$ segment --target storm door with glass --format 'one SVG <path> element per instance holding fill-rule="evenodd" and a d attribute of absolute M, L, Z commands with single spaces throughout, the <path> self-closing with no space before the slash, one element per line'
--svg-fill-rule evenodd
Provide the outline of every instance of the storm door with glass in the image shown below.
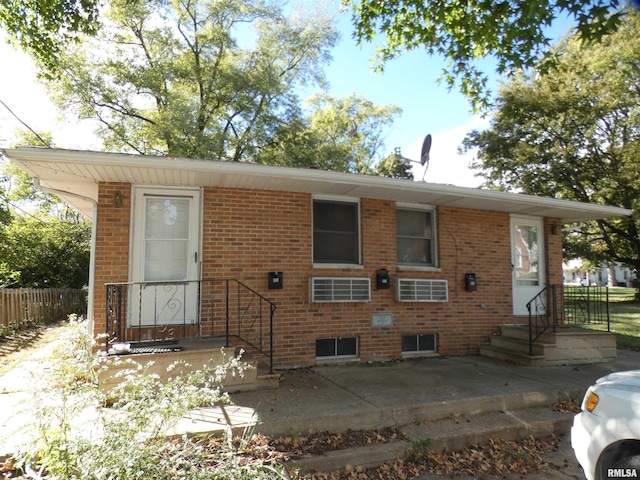
<path fill-rule="evenodd" d="M 130 291 L 129 326 L 140 326 L 164 328 L 173 325 L 193 325 L 198 323 L 198 314 L 200 227 L 200 190 L 191 190 L 136 188 L 134 198 L 134 207 L 132 245 L 132 285 Z"/>
<path fill-rule="evenodd" d="M 513 216 L 511 220 L 512 268 L 513 276 L 513 306 L 515 315 L 528 315 L 526 304 L 545 288 L 543 225 L 542 220 L 538 218 L 518 217 Z"/>

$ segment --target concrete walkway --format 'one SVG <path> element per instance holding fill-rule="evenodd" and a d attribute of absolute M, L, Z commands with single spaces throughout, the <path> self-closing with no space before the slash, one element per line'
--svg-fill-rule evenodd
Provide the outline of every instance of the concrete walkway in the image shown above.
<path fill-rule="evenodd" d="M 524 432 L 568 434 L 573 413 L 554 413 L 550 407 L 560 399 L 571 398 L 579 402 L 587 388 L 599 378 L 611 372 L 640 368 L 640 353 L 620 350 L 614 362 L 574 366 L 540 367 L 524 367 L 476 356 L 436 358 L 385 363 L 338 365 L 281 371 L 282 379 L 277 389 L 232 394 L 233 407 L 199 410 L 179 424 L 176 433 L 219 431 L 231 424 L 237 427 L 251 426 L 259 416 L 258 432 L 276 435 L 295 435 L 318 431 L 338 431 L 397 426 L 412 440 L 436 439 L 435 447 L 456 448 L 460 442 L 467 444 L 481 438 L 480 432 L 506 438 L 511 435 L 516 437 Z M 54 344 L 25 357 L 18 366 L 0 376 L 0 456 L 9 452 L 18 439 L 11 433 L 24 422 L 19 413 L 30 399 L 27 379 L 46 375 L 46 357 Z M 580 478 L 580 473 L 565 436 L 561 454 L 571 459 L 575 474 L 572 478 Z M 379 461 L 382 454 L 374 451 L 369 453 Z M 388 455 L 397 455 L 396 447 L 391 448 Z M 358 458 L 364 458 L 365 452 L 357 452 Z"/>
<path fill-rule="evenodd" d="M 395 363 L 324 366 L 282 372 L 282 380 L 279 389 L 235 394 L 231 398 L 237 406 L 255 408 L 261 420 L 259 431 L 271 434 L 286 434 L 325 430 L 335 431 L 407 424 L 418 421 L 440 419 L 453 414 L 466 415 L 488 411 L 503 411 L 538 406 L 545 402 L 552 404 L 560 398 L 569 397 L 581 402 L 586 389 L 599 378 L 611 372 L 640 368 L 640 353 L 619 349 L 617 361 L 599 364 L 549 367 L 523 367 L 477 356 L 421 359 Z"/>

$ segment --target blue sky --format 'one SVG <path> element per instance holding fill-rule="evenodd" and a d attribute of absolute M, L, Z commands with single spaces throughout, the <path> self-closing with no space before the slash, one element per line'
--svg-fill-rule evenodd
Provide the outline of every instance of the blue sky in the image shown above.
<path fill-rule="evenodd" d="M 445 65 L 444 59 L 428 56 L 424 51 L 416 50 L 405 53 L 386 64 L 383 73 L 372 72 L 370 61 L 374 52 L 374 46 L 367 44 L 358 47 L 351 35 L 352 30 L 350 14 L 339 14 L 337 19 L 342 38 L 333 54 L 333 63 L 325 70 L 330 84 L 330 94 L 339 97 L 356 93 L 379 105 L 394 104 L 400 107 L 403 112 L 390 131 L 386 139 L 386 148 L 390 153 L 396 147 L 401 147 L 403 156 L 412 159 L 419 160 L 422 141 L 426 134 L 431 134 L 433 139 L 430 165 L 424 180 L 440 183 L 449 183 L 464 186 L 478 186 L 482 180 L 474 177 L 467 167 L 471 157 L 457 155 L 457 148 L 467 132 L 488 125 L 488 121 L 473 115 L 468 100 L 456 91 L 449 91 L 446 86 L 438 84 L 438 78 Z M 417 165 L 413 172 L 416 179 L 422 178 L 423 170 Z"/>
<path fill-rule="evenodd" d="M 473 129 L 482 129 L 488 125 L 488 120 L 471 115 L 469 101 L 456 91 L 448 91 L 446 87 L 436 82 L 444 65 L 444 60 L 427 56 L 422 50 L 405 53 L 388 63 L 383 73 L 372 73 L 370 62 L 374 49 L 372 45 L 357 46 L 352 37 L 350 14 L 337 14 L 337 25 L 342 38 L 333 52 L 333 61 L 325 70 L 330 87 L 329 94 L 338 98 L 355 93 L 379 105 L 394 104 L 400 107 L 403 113 L 390 130 L 386 139 L 386 150 L 391 153 L 395 147 L 401 147 L 403 156 L 419 160 L 421 142 L 427 133 L 432 135 L 431 163 L 425 177 L 425 181 L 477 187 L 483 179 L 476 178 L 467 167 L 472 156 L 457 155 L 457 148 L 466 134 Z M 0 59 L 5 67 L 0 75 L 0 98 L 10 106 L 18 116 L 35 129 L 53 131 L 56 145 L 65 148 L 98 149 L 100 143 L 91 137 L 91 125 L 80 125 L 68 120 L 59 120 L 44 91 L 35 78 L 33 66 L 26 56 L 9 48 L 0 37 Z M 11 131 L 20 124 L 0 105 L 0 147 L 11 142 Z M 423 171 L 417 164 L 414 173 L 417 179 L 422 178 Z M 338 1 L 334 0 L 329 5 L 332 10 L 337 11 Z"/>

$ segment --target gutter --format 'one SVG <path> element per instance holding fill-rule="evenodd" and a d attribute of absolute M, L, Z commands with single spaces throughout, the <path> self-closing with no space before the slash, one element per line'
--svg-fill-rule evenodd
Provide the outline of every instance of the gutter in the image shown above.
<path fill-rule="evenodd" d="M 89 275 L 89 286 L 87 305 L 87 331 L 92 337 L 94 333 L 94 322 L 92 317 L 94 309 L 95 289 L 95 263 L 97 228 L 95 219 L 97 218 L 98 203 L 92 198 L 81 195 L 75 193 L 42 186 L 38 177 L 32 177 L 36 188 L 42 191 L 58 196 L 71 196 L 88 202 L 92 205 L 93 214 L 90 252 Z"/>

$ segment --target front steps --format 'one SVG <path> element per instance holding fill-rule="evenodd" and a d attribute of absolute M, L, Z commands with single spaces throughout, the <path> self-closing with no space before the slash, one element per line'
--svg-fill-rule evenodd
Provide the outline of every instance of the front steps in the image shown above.
<path fill-rule="evenodd" d="M 480 346 L 480 354 L 487 357 L 521 365 L 535 367 L 597 363 L 611 361 L 616 359 L 616 344 L 615 333 L 589 330 L 573 326 L 569 327 L 557 327 L 555 333 L 550 329 L 542 334 L 533 344 L 532 354 L 530 354 L 529 339 L 529 329 L 527 325 L 512 325 L 506 324 L 501 326 L 500 333 L 491 336 L 490 345 Z"/>
<path fill-rule="evenodd" d="M 101 387 L 107 392 L 121 380 L 115 376 L 118 371 L 133 368 L 128 359 L 143 366 L 149 365 L 146 372 L 157 374 L 163 382 L 185 369 L 200 369 L 205 365 L 211 368 L 224 364 L 232 358 L 239 355 L 240 349 L 236 347 L 222 347 L 208 348 L 196 344 L 195 341 L 183 341 L 181 345 L 185 345 L 185 349 L 158 353 L 138 353 L 130 355 L 115 355 L 108 357 L 110 363 L 106 371 L 101 374 Z M 253 358 L 248 352 L 244 351 L 241 356 L 241 361 L 251 366 L 242 375 L 229 375 L 222 381 L 222 387 L 227 393 L 272 389 L 279 387 L 280 374 L 270 373 L 267 365 Z M 180 365 L 173 369 L 168 368 L 176 362 L 183 362 L 185 365 Z"/>

